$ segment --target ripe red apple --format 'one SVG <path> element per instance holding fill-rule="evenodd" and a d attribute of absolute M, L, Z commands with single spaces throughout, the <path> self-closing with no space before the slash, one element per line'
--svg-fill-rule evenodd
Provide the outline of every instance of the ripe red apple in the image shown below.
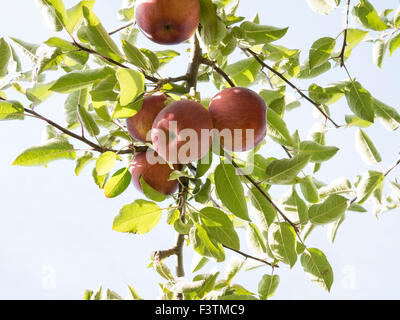
<path fill-rule="evenodd" d="M 214 97 L 210 102 L 209 111 L 212 117 L 215 128 L 220 132 L 221 138 L 221 145 L 227 150 L 240 152 L 250 150 L 257 146 L 264 138 L 266 134 L 266 117 L 267 107 L 265 102 L 262 97 L 250 89 L 239 87 L 224 89 Z M 223 131 L 225 129 L 233 139 L 226 138 Z"/>
<path fill-rule="evenodd" d="M 151 128 L 155 118 L 160 111 L 165 107 L 167 98 L 163 93 L 159 92 L 152 95 L 145 96 L 143 100 L 143 104 L 141 108 L 138 113 L 131 117 L 126 120 L 127 129 L 130 134 L 133 138 L 142 142 L 151 142 L 150 135 Z"/>
<path fill-rule="evenodd" d="M 153 146 L 160 156 L 169 162 L 185 164 L 196 161 L 205 156 L 211 147 L 212 141 L 212 134 L 213 124 L 210 114 L 205 107 L 196 101 L 188 100 L 180 100 L 170 104 L 161 111 L 157 116 L 154 121 L 151 135 Z"/>
<path fill-rule="evenodd" d="M 200 18 L 200 9 L 199 0 L 138 0 L 135 9 L 135 16 L 137 24 L 144 34 L 151 40 L 160 44 L 177 44 L 189 39 L 194 33 L 198 26 Z"/>
<path fill-rule="evenodd" d="M 159 157 L 152 151 L 142 152 L 136 153 L 130 166 L 130 170 L 132 177 L 132 181 L 137 190 L 142 191 L 142 187 L 140 181 L 141 176 L 146 183 L 154 189 L 163 194 L 168 195 L 175 193 L 177 191 L 179 184 L 179 180 L 169 180 L 170 175 L 173 171 L 165 161 Z M 179 170 L 179 165 L 174 165 L 174 170 Z"/>

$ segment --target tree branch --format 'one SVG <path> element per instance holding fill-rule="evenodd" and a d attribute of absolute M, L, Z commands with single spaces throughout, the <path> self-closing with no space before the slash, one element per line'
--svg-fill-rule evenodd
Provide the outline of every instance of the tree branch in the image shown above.
<path fill-rule="evenodd" d="M 346 19 L 344 32 L 342 49 L 340 55 L 336 58 L 340 58 L 340 65 L 342 68 L 345 64 L 345 50 L 347 46 L 347 38 L 349 23 L 349 17 L 351 0 L 347 0 L 346 9 Z"/>
<path fill-rule="evenodd" d="M 65 134 L 82 142 L 88 145 L 94 149 L 92 150 L 102 153 L 107 151 L 111 151 L 120 154 L 130 154 L 136 152 L 146 151 L 149 148 L 146 146 L 132 146 L 133 150 L 131 149 L 118 151 L 116 150 L 105 148 L 89 140 L 83 136 L 81 136 L 67 129 L 53 121 L 41 115 L 35 111 L 24 107 L 24 112 L 29 114 L 39 119 L 44 121 L 55 128 L 59 130 Z"/>
<path fill-rule="evenodd" d="M 191 39 L 192 43 L 191 52 L 191 60 L 188 66 L 187 72 L 186 75 L 186 91 L 189 92 L 192 88 L 196 89 L 197 85 L 197 79 L 199 67 L 202 61 L 202 53 L 198 38 L 196 34 Z"/>
<path fill-rule="evenodd" d="M 219 74 L 228 82 L 231 87 L 235 87 L 235 85 L 231 78 L 230 78 L 228 74 L 227 74 L 219 67 L 218 66 L 215 61 L 212 61 L 206 58 L 202 58 L 202 59 L 201 63 L 205 65 L 209 66 L 212 68 Z"/>
<path fill-rule="evenodd" d="M 261 262 L 274 268 L 279 268 L 279 266 L 277 264 L 273 265 L 273 264 L 265 260 L 252 256 L 241 251 L 233 248 L 231 248 L 227 246 L 223 245 L 224 248 L 228 249 L 237 253 L 247 258 Z"/>
<path fill-rule="evenodd" d="M 385 177 L 389 175 L 396 167 L 400 165 L 400 159 L 398 160 L 397 160 L 393 166 L 386 171 L 384 175 Z"/>
<path fill-rule="evenodd" d="M 305 94 L 290 81 L 282 74 L 274 69 L 268 65 L 259 57 L 257 53 L 256 53 L 250 49 L 246 48 L 240 48 L 244 51 L 250 53 L 259 64 L 263 67 L 267 69 L 276 75 L 289 85 L 293 89 L 305 99 L 309 102 L 328 120 L 337 128 L 342 127 L 336 123 L 321 107 L 321 105 L 314 101 Z"/>
<path fill-rule="evenodd" d="M 116 33 L 118 33 L 118 32 L 130 27 L 131 26 L 135 25 L 136 23 L 136 21 L 133 21 L 116 29 L 112 31 L 111 31 L 108 33 L 110 36 Z"/>

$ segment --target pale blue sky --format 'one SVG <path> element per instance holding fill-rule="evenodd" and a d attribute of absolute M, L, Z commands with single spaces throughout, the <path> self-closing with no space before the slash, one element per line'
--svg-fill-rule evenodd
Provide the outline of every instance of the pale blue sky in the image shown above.
<path fill-rule="evenodd" d="M 91 169 L 87 168 L 78 178 L 73 173 L 74 163 L 66 161 L 52 163 L 46 168 L 32 168 L 12 167 L 11 163 L 24 148 L 39 144 L 44 126 L 39 120 L 27 119 L 26 121 L 0 122 L 1 153 L 0 164 L 0 299 L 80 299 L 85 288 L 95 289 L 101 284 L 125 296 L 127 292 L 126 286 L 131 285 L 145 298 L 158 298 L 157 282 L 163 280 L 153 271 L 147 268 L 151 251 L 169 246 L 175 242 L 175 234 L 171 227 L 167 227 L 164 215 L 161 222 L 150 234 L 144 236 L 121 234 L 112 230 L 112 220 L 122 206 L 142 196 L 131 187 L 121 196 L 115 199 L 107 199 L 91 180 Z M 319 228 L 307 241 L 308 246 L 320 248 L 327 256 L 334 270 L 335 280 L 330 295 L 311 283 L 298 262 L 293 270 L 283 267 L 276 271 L 282 277 L 275 298 L 283 299 L 400 298 L 398 273 L 399 255 L 398 210 L 383 215 L 378 221 L 371 212 L 363 214 L 350 213 L 339 231 L 335 245 L 329 244 L 325 228 Z M 323 36 L 336 37 L 344 26 L 344 10 L 337 10 L 329 16 L 320 16 L 310 10 L 304 0 L 269 1 L 265 0 L 248 0 L 243 2 L 238 11 L 249 18 L 259 12 L 262 23 L 277 26 L 290 26 L 288 35 L 279 43 L 303 50 L 302 61 L 306 58 L 308 50 L 313 41 Z M 375 97 L 396 108 L 400 106 L 400 90 L 397 74 L 400 69 L 400 52 L 385 60 L 382 71 L 372 64 L 371 44 L 361 44 L 348 63 L 350 71 Z M 39 44 L 56 34 L 44 27 L 40 11 L 33 0 L 16 0 L 7 2 L 0 12 L 1 37 L 11 36 Z M 341 149 L 333 161 L 328 162 L 318 174 L 317 179 L 327 182 L 341 176 L 353 179 L 356 174 L 376 167 L 367 167 L 354 150 L 354 129 L 341 129 L 327 133 L 328 144 L 338 145 Z M 388 132 L 378 123 L 365 131 L 375 140 L 384 160 L 381 167 L 386 168 L 399 156 L 399 133 Z M 288 114 L 287 118 L 290 131 L 298 129 L 303 140 L 315 120 L 312 116 L 312 106 L 304 101 L 301 108 Z M 121 1 L 97 0 L 94 10 L 108 30 L 122 25 L 115 16 Z M 38 107 L 38 111 L 62 123 L 65 95 L 56 95 Z M 256 293 L 262 274 L 271 272 L 267 267 L 253 271 L 241 273 L 237 281 Z M 346 79 L 345 71 L 337 69 L 317 79 L 321 85 Z M 164 70 L 164 74 L 175 75 L 185 72 L 185 53 L 174 65 Z M 331 107 L 333 116 L 343 124 L 343 113 L 346 109 L 345 99 Z M 264 156 L 277 155 L 283 157 L 280 150 L 268 139 L 263 151 Z M 378 9 L 398 6 L 398 0 L 373 1 Z M 189 271 L 191 262 L 191 250 L 185 249 L 185 267 Z M 140 37 L 139 46 L 163 49 Z M 216 91 L 203 84 L 203 96 L 212 96 Z M 202 271 L 207 271 L 216 266 L 224 273 L 223 265 L 209 264 Z M 26 102 L 21 95 L 10 93 L 10 97 Z M 309 84 L 296 81 L 300 87 L 307 88 Z M 399 168 L 390 178 L 400 177 Z M 68 7 L 77 2 L 64 0 Z M 64 32 L 55 35 L 66 38 Z M 176 48 L 183 52 L 185 45 Z M 171 260 L 168 264 L 172 267 L 175 261 Z M 243 242 L 243 251 L 248 250 Z"/>

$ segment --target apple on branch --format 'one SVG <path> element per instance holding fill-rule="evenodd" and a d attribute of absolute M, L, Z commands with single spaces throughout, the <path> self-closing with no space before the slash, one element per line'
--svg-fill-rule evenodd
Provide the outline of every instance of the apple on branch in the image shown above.
<path fill-rule="evenodd" d="M 142 106 L 138 113 L 131 117 L 126 120 L 127 129 L 130 135 L 135 139 L 142 142 L 151 142 L 150 132 L 153 124 L 154 120 L 160 111 L 166 106 L 167 100 L 167 96 L 160 92 L 151 95 L 147 95 L 144 97 Z"/>
<path fill-rule="evenodd" d="M 178 165 L 174 165 L 174 170 L 161 158 L 152 150 L 147 150 L 149 151 L 136 153 L 130 166 L 130 170 L 132 177 L 132 181 L 137 190 L 143 192 L 140 181 L 140 177 L 151 187 L 155 190 L 165 195 L 169 195 L 175 193 L 179 186 L 179 180 L 169 180 L 170 174 L 175 170 L 179 170 L 180 166 Z"/>
<path fill-rule="evenodd" d="M 209 111 L 212 117 L 214 126 L 217 130 L 221 138 L 221 143 L 222 147 L 228 150 L 238 152 L 250 150 L 254 148 L 265 138 L 266 132 L 266 117 L 267 107 L 265 102 L 262 97 L 250 89 L 239 87 L 234 87 L 223 90 L 214 97 L 210 102 Z"/>
<path fill-rule="evenodd" d="M 154 121 L 151 133 L 151 137 L 154 148 L 161 157 L 171 163 L 176 163 L 187 164 L 198 160 L 206 155 L 210 149 L 212 142 L 213 125 L 211 115 L 205 107 L 196 101 L 190 100 L 180 100 L 170 104 L 161 111 L 157 116 Z"/>
<path fill-rule="evenodd" d="M 139 0 L 136 5 L 135 12 L 135 16 L 137 24 L 144 34 L 151 40 L 156 43 L 169 45 L 174 44 L 178 44 L 189 39 L 194 33 L 199 25 L 200 15 L 200 6 L 198 0 Z"/>

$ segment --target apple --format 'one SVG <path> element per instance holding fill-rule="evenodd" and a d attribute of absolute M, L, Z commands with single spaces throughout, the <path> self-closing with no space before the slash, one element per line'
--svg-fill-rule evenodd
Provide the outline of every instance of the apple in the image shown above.
<path fill-rule="evenodd" d="M 150 95 L 144 97 L 142 106 L 138 113 L 131 117 L 126 120 L 127 129 L 129 133 L 133 138 L 142 142 L 151 142 L 150 135 L 151 128 L 155 118 L 160 111 L 165 107 L 167 98 L 166 95 L 158 91 L 156 94 Z"/>
<path fill-rule="evenodd" d="M 130 166 L 130 170 L 132 177 L 132 181 L 137 190 L 142 191 L 142 187 L 140 181 L 140 176 L 150 186 L 157 191 L 163 194 L 168 195 L 175 193 L 179 186 L 179 180 L 173 180 L 169 181 L 170 174 L 174 171 L 168 164 L 153 151 L 149 150 L 148 151 L 136 153 Z M 179 165 L 174 165 L 174 170 L 179 170 Z"/>
<path fill-rule="evenodd" d="M 194 33 L 199 25 L 200 15 L 200 7 L 199 0 L 139 0 L 136 5 L 135 12 L 136 23 L 144 34 L 151 40 L 156 43 L 169 45 L 174 44 L 178 44 L 190 38 Z"/>
<path fill-rule="evenodd" d="M 209 111 L 212 117 L 214 126 L 219 132 L 221 139 L 221 144 L 224 149 L 238 152 L 251 150 L 255 147 L 265 138 L 266 132 L 266 117 L 267 107 L 265 102 L 262 97 L 250 89 L 239 87 L 234 87 L 223 90 L 214 97 L 210 102 Z"/>
<path fill-rule="evenodd" d="M 176 163 L 187 164 L 198 160 L 206 155 L 210 149 L 212 142 L 213 125 L 211 115 L 205 107 L 196 101 L 190 100 L 180 100 L 170 104 L 161 111 L 156 117 L 154 121 L 151 133 L 151 137 L 154 148 L 161 157 L 171 163 Z"/>

